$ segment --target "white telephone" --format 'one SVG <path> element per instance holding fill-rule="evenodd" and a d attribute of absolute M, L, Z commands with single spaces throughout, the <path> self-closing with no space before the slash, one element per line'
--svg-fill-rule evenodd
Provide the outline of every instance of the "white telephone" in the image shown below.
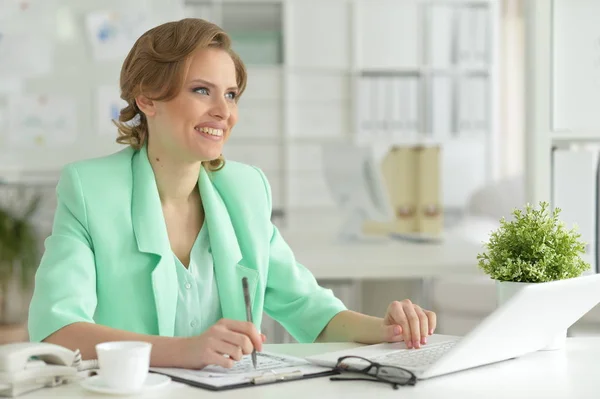
<path fill-rule="evenodd" d="M 78 371 L 75 353 L 61 346 L 47 343 L 16 343 L 12 344 L 0 345 L 0 397 L 14 397 L 35 390 L 46 387 L 52 387 L 66 383 L 77 378 Z"/>

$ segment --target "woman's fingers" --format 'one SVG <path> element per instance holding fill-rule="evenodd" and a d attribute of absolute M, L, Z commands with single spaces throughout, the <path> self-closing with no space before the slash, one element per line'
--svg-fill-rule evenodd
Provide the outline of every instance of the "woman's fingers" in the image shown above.
<path fill-rule="evenodd" d="M 235 332 L 240 333 L 246 336 L 250 339 L 252 347 L 258 351 L 262 351 L 262 344 L 263 342 L 260 334 L 256 328 L 252 323 L 248 322 L 234 320 L 228 319 L 222 319 L 217 323 L 226 327 L 230 330 Z"/>
<path fill-rule="evenodd" d="M 396 301 L 390 305 L 388 312 L 390 317 L 394 323 L 400 325 L 402 330 L 402 336 L 404 341 L 408 348 L 412 348 L 411 330 L 408 319 L 405 313 L 403 303 Z"/>
<path fill-rule="evenodd" d="M 420 306 L 414 304 L 414 308 L 417 315 L 419 319 L 420 325 L 420 344 L 424 345 L 425 343 L 426 345 L 426 338 L 428 334 L 429 328 L 429 321 L 427 316 L 425 312 Z"/>
<path fill-rule="evenodd" d="M 408 323 L 410 327 L 410 334 L 409 338 L 411 341 L 411 346 L 415 348 L 419 348 L 421 340 L 420 327 L 420 321 L 414 306 L 410 300 L 407 299 L 403 301 L 402 300 L 404 312 L 406 316 Z"/>
<path fill-rule="evenodd" d="M 227 355 L 231 359 L 235 361 L 241 360 L 243 355 L 241 347 L 235 345 L 223 340 L 215 339 L 212 344 L 212 348 L 216 353 L 222 355 L 220 356 Z"/>
<path fill-rule="evenodd" d="M 240 348 L 243 354 L 250 354 L 255 349 L 249 337 L 243 334 L 231 330 L 227 330 L 223 332 L 222 339 L 227 342 Z"/>
<path fill-rule="evenodd" d="M 437 319 L 436 315 L 433 311 L 423 310 L 426 315 L 428 319 L 428 334 L 431 335 L 434 333 L 437 323 Z"/>

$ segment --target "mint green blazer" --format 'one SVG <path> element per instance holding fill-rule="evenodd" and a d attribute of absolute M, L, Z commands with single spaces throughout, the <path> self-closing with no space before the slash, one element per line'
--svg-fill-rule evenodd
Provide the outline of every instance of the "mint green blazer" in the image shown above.
<path fill-rule="evenodd" d="M 138 151 L 128 148 L 108 156 L 69 164 L 62 170 L 57 189 L 58 202 L 52 232 L 45 242 L 45 251 L 35 278 L 35 288 L 30 306 L 28 326 L 31 341 L 40 341 L 61 328 L 74 322 L 89 322 L 138 333 L 167 336 L 173 336 L 178 290 L 178 284 L 173 254 L 170 245 L 154 176 L 145 147 Z M 271 191 L 265 176 L 258 168 L 228 160 L 221 171 L 210 172 L 202 168 L 198 180 L 209 231 L 218 290 L 224 319 L 246 320 L 241 279 L 247 277 L 249 282 L 254 323 L 260 327 L 263 311 L 279 322 L 300 342 L 313 342 L 333 316 L 346 308 L 330 291 L 319 286 L 312 274 L 296 260 L 293 253 L 271 221 Z"/>

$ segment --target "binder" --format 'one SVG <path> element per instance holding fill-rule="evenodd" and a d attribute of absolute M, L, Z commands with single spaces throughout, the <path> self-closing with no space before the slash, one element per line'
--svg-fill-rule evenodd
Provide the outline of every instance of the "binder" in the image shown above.
<path fill-rule="evenodd" d="M 467 77 L 462 77 L 459 79 L 458 100 L 457 133 L 460 134 L 465 134 L 473 131 L 473 124 L 474 100 L 471 85 L 471 80 Z"/>
<path fill-rule="evenodd" d="M 598 255 L 598 228 L 599 220 L 598 197 L 599 183 L 598 176 L 599 154 L 597 150 L 554 149 L 552 156 L 553 175 L 552 194 L 552 208 L 561 208 L 560 218 L 569 230 L 576 224 L 581 235 L 581 240 L 587 243 L 586 252 L 582 255 L 582 259 L 590 264 L 591 268 L 586 274 L 597 273 L 598 267 L 597 259 Z"/>
<path fill-rule="evenodd" d="M 419 134 L 419 112 L 420 106 L 419 83 L 419 77 L 413 76 L 406 79 L 407 101 L 407 137 L 414 138 Z"/>
<path fill-rule="evenodd" d="M 403 81 L 403 78 L 395 76 L 390 78 L 390 93 L 389 104 L 387 108 L 388 114 L 387 118 L 389 122 L 391 140 L 396 141 L 400 141 L 404 136 L 406 128 L 405 128 L 403 119 L 407 113 L 407 101 L 408 99 L 406 95 L 405 85 Z"/>
<path fill-rule="evenodd" d="M 388 124 L 388 114 L 386 111 L 386 105 L 389 105 L 389 100 L 388 91 L 390 90 L 389 85 L 389 77 L 377 76 L 372 79 L 374 97 L 372 103 L 372 111 L 375 118 L 375 124 L 376 124 L 374 137 L 376 141 L 389 141 L 390 136 L 390 132 Z"/>
<path fill-rule="evenodd" d="M 473 27 L 473 12 L 471 7 L 463 5 L 457 9 L 457 38 L 456 49 L 457 49 L 455 62 L 459 65 L 472 65 L 473 61 L 473 50 L 475 38 L 473 36 L 475 33 Z"/>
<path fill-rule="evenodd" d="M 432 108 L 431 121 L 431 133 L 436 140 L 442 140 L 450 138 L 454 134 L 452 99 L 452 81 L 450 77 L 446 76 L 435 76 L 432 78 L 431 89 Z"/>
<path fill-rule="evenodd" d="M 431 33 L 428 37 L 428 42 L 429 60 L 430 66 L 440 68 L 450 67 L 453 61 L 452 53 L 453 31 L 453 25 L 454 7 L 446 4 L 433 4 L 428 7 L 429 25 L 431 28 Z"/>
<path fill-rule="evenodd" d="M 441 200 L 440 167 L 441 159 L 441 150 L 439 146 L 415 147 L 418 174 L 417 204 L 415 217 L 416 223 L 416 229 L 418 233 L 430 236 L 437 236 L 441 235 L 443 228 L 443 214 Z"/>
<path fill-rule="evenodd" d="M 366 76 L 362 76 L 359 81 L 358 119 L 360 139 L 367 143 L 371 142 L 373 139 L 373 134 L 375 130 L 374 117 L 375 117 L 373 105 L 374 101 L 374 94 L 371 78 Z"/>
<path fill-rule="evenodd" d="M 464 76 L 460 79 L 458 113 L 458 130 L 460 134 L 466 134 L 471 133 L 482 134 L 488 131 L 489 123 L 489 111 L 488 90 L 487 77 L 479 75 Z"/>
<path fill-rule="evenodd" d="M 417 192 L 416 153 L 411 146 L 393 146 L 383 160 L 382 165 L 383 175 L 389 190 L 391 202 L 394 212 L 394 220 L 390 228 L 391 232 L 400 234 L 413 233 L 417 230 L 415 212 L 416 212 Z"/>
<path fill-rule="evenodd" d="M 487 6 L 479 6 L 474 9 L 472 17 L 474 20 L 473 25 L 475 28 L 474 37 L 475 41 L 474 46 L 474 60 L 477 66 L 486 67 L 489 63 L 489 52 L 488 54 L 490 36 L 489 15 L 489 10 Z"/>
<path fill-rule="evenodd" d="M 469 80 L 469 90 L 472 100 L 471 120 L 472 118 L 472 127 L 475 133 L 480 133 L 485 134 L 488 130 L 489 111 L 488 106 L 488 90 L 487 77 L 483 76 L 472 76 Z"/>

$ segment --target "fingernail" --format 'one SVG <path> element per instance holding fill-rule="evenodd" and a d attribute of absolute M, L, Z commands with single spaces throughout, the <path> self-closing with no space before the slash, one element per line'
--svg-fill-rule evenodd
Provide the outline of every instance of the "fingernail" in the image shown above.
<path fill-rule="evenodd" d="M 412 347 L 412 341 L 407 341 L 406 344 L 407 348 L 411 349 Z"/>
<path fill-rule="evenodd" d="M 395 326 L 394 329 L 394 333 L 395 335 L 399 335 L 401 334 L 401 330 L 400 326 Z"/>
<path fill-rule="evenodd" d="M 422 337 L 421 343 L 424 345 L 427 344 L 427 339 L 426 337 Z"/>
<path fill-rule="evenodd" d="M 430 329 L 429 331 L 429 335 L 432 335 L 433 333 L 433 329 Z"/>
<path fill-rule="evenodd" d="M 419 348 L 420 346 L 419 342 L 418 340 L 414 340 L 413 343 L 413 345 L 415 348 Z"/>

